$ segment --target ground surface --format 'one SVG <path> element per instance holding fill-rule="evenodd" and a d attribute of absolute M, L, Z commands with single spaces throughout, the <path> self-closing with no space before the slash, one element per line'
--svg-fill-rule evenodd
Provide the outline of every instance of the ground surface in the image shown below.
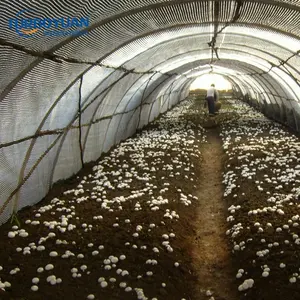
<path fill-rule="evenodd" d="M 222 262 L 228 255 L 225 239 L 224 217 L 225 207 L 220 203 L 222 195 L 220 161 L 221 141 L 214 130 L 207 145 L 205 131 L 201 125 L 211 125 L 211 120 L 190 102 L 152 124 L 143 131 L 114 149 L 95 164 L 91 164 L 71 179 L 57 185 L 40 204 L 19 213 L 20 227 L 12 229 L 12 225 L 8 223 L 1 227 L 0 264 L 4 268 L 0 273 L 1 282 L 8 281 L 12 286 L 1 293 L 1 299 L 57 299 L 67 296 L 74 299 L 86 299 L 89 294 L 98 299 L 210 299 L 210 293 L 206 294 L 210 288 L 218 300 L 223 292 L 217 291 L 217 285 L 222 284 L 226 296 L 229 292 L 226 267 L 227 263 Z M 205 171 L 210 173 L 209 179 L 204 175 L 201 167 L 203 150 L 206 160 L 211 157 L 210 146 L 215 147 L 217 164 L 205 164 Z M 110 263 L 111 269 L 106 270 L 105 261 L 112 256 L 119 258 L 117 263 Z M 37 269 L 52 263 L 55 269 L 38 273 Z M 32 279 L 39 277 L 38 291 L 31 291 Z M 21 227 L 30 235 L 24 238 L 19 236 Z M 54 284 L 47 282 L 47 277 L 55 275 Z M 8 238 L 7 234 L 10 230 L 16 234 L 16 238 Z M 102 288 L 98 280 L 107 282 L 109 286 Z M 219 180 L 217 185 L 210 185 L 207 180 Z M 44 250 L 38 252 L 36 248 L 41 245 L 45 246 Z M 49 256 L 53 250 L 59 255 L 55 257 Z M 21 270 L 15 274 L 9 273 L 16 268 Z M 62 278 L 62 283 L 55 283 L 56 278 Z M 215 214 L 214 221 L 206 214 Z M 216 246 L 219 242 L 221 245 L 216 252 Z M 120 260 L 121 255 L 125 255 L 126 259 Z M 155 259 L 156 264 L 148 263 Z M 219 277 L 217 281 L 213 274 Z M 63 220 L 68 223 L 63 225 Z"/>
<path fill-rule="evenodd" d="M 209 118 L 201 102 L 187 101 L 143 130 L 102 156 L 98 162 L 90 164 L 76 176 L 55 186 L 42 202 L 19 213 L 20 227 L 13 227 L 9 222 L 0 227 L 0 285 L 6 282 L 5 292 L 0 289 L 0 299 L 30 300 L 70 298 L 77 299 L 109 299 L 224 300 L 273 300 L 300 299 L 300 213 L 300 144 L 300 140 L 281 126 L 270 121 L 246 106 L 234 101 L 223 102 L 221 114 Z M 48 264 L 53 264 L 54 269 L 38 273 L 38 269 Z M 40 282 L 33 284 L 32 279 L 38 277 Z M 31 291 L 33 285 L 38 286 L 38 291 Z M 8 232 L 16 237 L 9 239 Z"/>
<path fill-rule="evenodd" d="M 234 283 L 234 276 L 227 237 L 224 233 L 227 229 L 226 216 L 227 208 L 223 198 L 224 188 L 222 182 L 222 177 L 224 154 L 218 128 L 207 129 L 207 144 L 204 144 L 201 150 L 203 161 L 201 167 L 201 171 L 200 183 L 197 190 L 199 201 L 197 211 L 197 216 L 195 224 L 196 230 L 195 245 L 193 249 L 193 255 L 195 262 L 194 266 L 197 271 L 200 289 L 209 295 L 209 291 L 212 292 L 215 299 L 238 299 Z"/>
<path fill-rule="evenodd" d="M 300 299 L 300 238 L 299 217 L 300 204 L 299 200 L 300 172 L 300 139 L 292 134 L 284 127 L 269 120 L 260 114 L 239 103 L 233 103 L 233 107 L 240 117 L 236 120 L 222 125 L 223 148 L 226 152 L 224 175 L 225 190 L 224 197 L 228 205 L 228 223 L 231 227 L 227 232 L 228 236 L 232 243 L 232 255 L 241 299 L 281 300 L 290 299 Z M 254 285 L 250 288 L 243 286 L 244 281 L 249 279 L 254 280 Z"/>

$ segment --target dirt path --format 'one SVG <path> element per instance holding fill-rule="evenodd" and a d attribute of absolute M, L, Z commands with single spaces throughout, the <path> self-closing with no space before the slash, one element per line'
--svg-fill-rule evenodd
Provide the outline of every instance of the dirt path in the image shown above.
<path fill-rule="evenodd" d="M 236 287 L 233 283 L 235 270 L 232 270 L 230 260 L 230 250 L 227 243 L 226 233 L 226 206 L 223 199 L 222 174 L 222 162 L 223 152 L 221 147 L 222 143 L 221 139 L 216 128 L 212 128 L 207 130 L 208 143 L 203 145 L 202 154 L 203 155 L 201 184 L 198 190 L 199 206 L 196 223 L 196 237 L 194 243 L 193 253 L 195 264 L 195 269 L 198 274 L 199 282 L 199 292 L 195 299 L 199 300 L 211 298 L 206 295 L 207 290 L 213 291 L 214 300 L 234 300 L 238 299 Z"/>

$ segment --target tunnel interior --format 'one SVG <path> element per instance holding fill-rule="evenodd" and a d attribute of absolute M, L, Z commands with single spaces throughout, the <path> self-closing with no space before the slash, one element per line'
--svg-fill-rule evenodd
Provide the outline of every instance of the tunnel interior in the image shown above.
<path fill-rule="evenodd" d="M 297 130 L 300 128 L 300 112 L 299 108 L 300 90 L 300 20 L 299 15 L 300 1 L 294 0 L 184 0 L 149 0 L 77 1 L 57 0 L 12 2 L 5 0 L 0 3 L 0 63 L 1 67 L 0 126 L 0 223 L 6 222 L 12 213 L 40 201 L 56 181 L 67 178 L 76 173 L 87 163 L 96 160 L 114 145 L 127 138 L 187 97 L 191 83 L 199 76 L 210 73 L 223 75 L 232 85 L 235 95 L 256 107 L 268 116 Z M 73 18 L 88 18 L 88 24 L 79 28 L 80 34 L 46 35 L 48 28 L 59 31 L 53 20 Z M 47 20 L 42 26 L 28 20 Z"/>

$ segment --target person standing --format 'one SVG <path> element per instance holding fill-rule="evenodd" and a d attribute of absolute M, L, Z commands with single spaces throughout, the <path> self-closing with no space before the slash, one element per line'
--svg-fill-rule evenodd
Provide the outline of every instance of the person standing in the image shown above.
<path fill-rule="evenodd" d="M 214 84 L 210 84 L 212 85 L 208 88 L 206 98 L 208 105 L 209 115 L 211 116 L 215 115 L 215 102 L 218 101 L 218 91 L 216 89 Z"/>

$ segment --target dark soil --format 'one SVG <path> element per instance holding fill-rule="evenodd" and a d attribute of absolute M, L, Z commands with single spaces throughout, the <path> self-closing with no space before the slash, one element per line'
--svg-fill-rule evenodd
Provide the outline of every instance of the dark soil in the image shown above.
<path fill-rule="evenodd" d="M 56 184 L 44 200 L 35 206 L 19 212 L 21 227 L 29 233 L 29 237 L 9 239 L 6 235 L 13 225 L 8 222 L 1 227 L 0 264 L 4 268 L 0 272 L 1 282 L 8 281 L 13 285 L 4 292 L 0 292 L 0 299 L 59 299 L 63 297 L 85 300 L 89 294 L 94 294 L 96 299 L 137 299 L 135 288 L 141 288 L 148 299 L 225 300 L 295 300 L 300 299 L 300 246 L 294 243 L 293 234 L 300 235 L 300 226 L 295 227 L 289 221 L 299 213 L 300 203 L 292 189 L 299 186 L 300 175 L 278 190 L 276 183 L 266 183 L 265 175 L 276 178 L 285 174 L 287 168 L 295 169 L 300 162 L 300 140 L 282 126 L 258 120 L 249 123 L 245 112 L 236 111 L 229 103 L 223 102 L 222 111 L 214 117 L 209 117 L 200 102 L 194 102 L 182 116 L 173 118 L 164 116 L 120 145 L 126 148 L 123 154 L 112 160 L 120 148 L 116 147 L 97 162 L 89 164 L 73 178 Z M 248 211 L 274 205 L 266 200 L 279 194 L 283 195 L 294 194 L 291 200 L 278 204 L 284 211 L 284 215 L 269 212 L 249 215 Z M 60 216 L 76 213 L 68 222 L 77 228 L 62 234 L 57 227 L 50 229 L 44 225 L 44 221 L 59 221 Z M 128 180 L 124 170 L 117 176 L 112 173 L 126 164 L 126 170 L 135 170 L 140 177 L 149 176 L 149 181 L 139 180 L 133 177 L 128 187 L 118 188 L 118 176 L 123 176 L 121 182 Z M 46 251 L 31 250 L 30 256 L 16 251 L 17 246 L 23 248 L 33 242 L 38 246 L 39 239 L 46 236 L 52 231 L 57 235 L 42 243 L 46 247 Z M 103 174 L 115 189 L 101 186 L 102 190 L 96 190 L 93 166 L 103 164 Z M 235 181 L 237 188 L 224 198 L 223 174 L 232 171 L 236 174 Z M 152 141 L 158 142 L 135 148 L 129 144 L 133 140 L 138 141 L 145 132 L 160 132 Z M 122 203 L 113 203 L 110 210 L 102 208 L 103 200 L 122 196 L 127 197 L 136 193 L 144 193 Z M 266 161 L 269 152 L 280 156 L 296 154 L 286 165 Z M 110 256 L 126 255 L 126 259 L 120 261 L 110 270 L 104 270 L 104 261 Z M 241 176 L 242 165 L 252 162 L 257 171 L 251 180 Z M 238 292 L 238 287 L 246 278 L 254 278 L 254 287 L 244 292 Z M 261 145 L 265 150 L 246 150 L 252 154 L 248 160 L 239 149 L 246 145 Z M 49 204 L 55 198 L 65 201 L 55 205 L 39 217 L 35 217 L 38 210 Z M 160 196 L 169 202 L 161 205 L 157 211 L 151 211 L 150 202 Z M 244 227 L 237 236 L 226 235 L 226 231 L 239 222 Z M 52 273 L 63 280 L 61 284 L 51 285 L 45 281 Z M 72 278 L 71 268 L 79 269 L 84 264 L 89 268 L 81 272 L 81 278 Z M 162 234 L 176 234 L 168 239 L 174 252 L 167 252 Z M 242 135 L 237 132 L 224 133 L 232 128 L 238 129 L 243 126 L 251 128 L 248 134 Z M 33 277 L 40 277 L 39 292 L 30 291 Z M 232 143 L 226 152 L 222 149 L 221 130 L 224 138 L 229 138 Z M 55 266 L 53 271 L 36 272 L 38 267 L 43 267 L 50 262 Z M 179 219 L 165 217 L 166 208 L 179 214 Z M 247 246 L 241 251 L 234 251 L 232 247 L 244 241 Z M 104 277 L 108 282 L 107 288 L 100 288 L 98 277 Z M 79 189 L 81 184 L 84 190 L 84 194 L 64 193 L 73 189 Z M 67 259 L 60 257 L 67 249 L 76 255 Z M 262 277 L 263 265 L 268 265 L 270 273 L 269 277 Z M 269 255 L 258 257 L 256 252 L 264 249 L 270 249 Z M 122 276 L 115 273 L 118 268 L 129 271 L 129 275 Z M 127 292 L 118 286 L 124 282 L 134 290 Z M 276 228 L 285 224 L 291 225 L 288 230 L 276 232 Z M 183 204 L 181 194 L 185 195 L 192 203 L 188 206 Z M 40 221 L 41 225 L 24 224 L 27 219 Z M 235 276 L 240 268 L 245 270 L 245 275 L 239 279 Z M 145 165 L 141 165 L 136 153 L 143 153 Z M 15 275 L 9 275 L 10 271 L 18 266 L 22 270 Z M 231 205 L 242 205 L 234 212 L 227 211 Z M 158 265 L 145 264 L 148 259 L 157 259 Z M 138 237 L 133 237 L 138 225 L 143 226 Z M 49 257 L 49 251 L 58 251 L 59 257 Z M 259 222 L 264 231 L 259 233 L 255 222 Z M 92 226 L 90 231 L 82 227 L 82 222 Z M 274 130 L 278 126 L 283 130 L 276 136 Z M 259 191 L 256 181 L 260 181 L 264 191 Z M 293 275 L 297 278 L 296 284 L 288 281 Z M 56 245 L 56 240 L 64 240 L 69 243 Z M 279 246 L 268 247 L 269 243 L 279 242 Z M 146 170 L 146 166 L 155 166 L 155 171 Z M 233 216 L 235 220 L 226 222 L 227 216 Z M 183 162 L 180 168 L 174 157 Z M 287 265 L 284 269 L 278 266 L 283 262 Z M 273 223 L 271 229 L 266 226 L 267 222 Z M 94 250 L 100 251 L 98 255 L 91 255 Z M 98 250 L 98 245 L 104 245 L 104 250 Z M 84 254 L 84 258 L 76 258 L 79 253 Z M 109 278 L 117 278 L 115 283 L 110 282 Z M 158 253 L 153 251 L 154 246 L 160 249 Z M 167 135 L 173 136 L 171 144 Z M 280 138 L 289 137 L 289 142 Z M 154 276 L 146 275 L 151 270 Z M 149 224 L 155 224 L 155 228 L 150 228 Z M 92 218 L 101 215 L 103 219 Z M 173 266 L 175 262 L 179 263 L 178 267 Z M 77 203 L 78 198 L 85 201 Z M 168 164 L 173 170 L 167 169 Z M 116 222 L 119 226 L 113 227 Z"/>
<path fill-rule="evenodd" d="M 230 290 L 228 250 L 225 242 L 224 206 L 221 202 L 222 189 L 221 185 L 220 140 L 213 131 L 211 143 L 204 146 L 204 130 L 198 125 L 215 125 L 215 120 L 223 120 L 220 115 L 212 121 L 207 116 L 199 114 L 199 106 L 195 105 L 179 120 L 173 119 L 165 121 L 165 127 L 161 128 L 158 121 L 146 127 L 144 131 L 162 131 L 166 134 L 178 134 L 180 138 L 167 145 L 163 151 L 158 147 L 146 147 L 138 149 L 146 155 L 149 150 L 152 154 L 145 159 L 149 167 L 154 160 L 156 169 L 149 182 L 157 186 L 152 195 L 147 191 L 141 196 L 122 203 L 122 211 L 114 203 L 110 211 L 102 208 L 96 198 L 109 199 L 121 196 L 127 197 L 135 191 L 141 191 L 148 187 L 144 181 L 133 179 L 128 188 L 105 189 L 97 192 L 90 173 L 94 175 L 93 166 L 101 162 L 104 167 L 103 172 L 116 188 L 115 178 L 111 172 L 127 163 L 128 169 L 134 168 L 141 177 L 147 173 L 138 163 L 133 155 L 137 150 L 125 151 L 114 164 L 110 162 L 110 156 L 118 146 L 109 153 L 102 156 L 98 162 L 89 164 L 75 176 L 54 186 L 47 196 L 39 204 L 19 212 L 18 217 L 22 228 L 30 234 L 28 238 L 17 237 L 12 239 L 6 237 L 12 226 L 9 222 L 0 228 L 1 241 L 0 246 L 0 265 L 4 267 L 0 274 L 1 280 L 10 282 L 12 287 L 0 293 L 0 299 L 60 299 L 64 297 L 72 299 L 86 299 L 89 294 L 94 294 L 96 299 L 137 299 L 137 292 L 133 288 L 141 288 L 148 299 L 204 299 L 206 290 L 212 288 L 215 294 L 215 299 L 232 299 Z M 69 223 L 76 225 L 76 229 L 62 233 L 57 226 L 53 230 L 45 226 L 44 222 L 56 221 L 75 212 Z M 31 250 L 30 256 L 16 251 L 17 246 L 23 248 L 34 242 L 37 247 L 41 237 L 46 237 L 52 231 L 56 236 L 41 243 L 46 247 L 46 251 Z M 153 195 L 156 199 L 160 195 L 169 200 L 168 204 L 162 205 L 158 211 L 150 211 L 149 201 Z M 202 148 L 206 159 L 212 159 L 208 149 L 216 147 L 216 164 L 205 164 L 204 174 L 201 166 L 202 157 L 199 152 Z M 126 255 L 126 259 L 118 262 L 111 270 L 104 270 L 104 260 L 111 256 Z M 162 244 L 162 235 L 173 233 L 177 235 L 169 240 L 174 252 L 168 252 Z M 49 205 L 55 197 L 64 202 L 54 204 L 52 209 L 42 213 L 40 217 L 34 217 L 40 208 Z M 168 164 L 177 167 L 173 157 L 178 157 L 184 166 L 173 172 L 163 168 Z M 52 286 L 45 279 L 50 275 L 54 275 L 58 278 L 62 278 L 62 283 Z M 166 209 L 177 212 L 181 217 L 172 219 L 164 217 Z M 55 266 L 54 270 L 37 273 L 37 269 L 50 263 Z M 178 122 L 184 122 L 188 135 L 184 140 L 182 130 L 176 128 Z M 38 292 L 31 291 L 33 277 L 39 277 Z M 74 192 L 64 193 L 77 188 L 80 183 L 85 192 L 75 197 Z M 181 192 L 191 201 L 191 205 L 185 206 L 180 200 Z M 104 277 L 109 285 L 105 288 L 101 288 L 98 282 L 98 277 Z M 125 282 L 134 290 L 127 292 L 119 287 L 120 282 Z M 81 278 L 72 278 L 71 268 L 78 268 Z M 118 268 L 129 271 L 129 275 L 123 277 L 115 273 Z M 133 237 L 137 224 L 143 227 L 138 238 Z M 40 221 L 40 225 L 25 224 L 27 219 Z M 68 250 L 76 255 L 68 258 L 60 257 Z M 157 259 L 158 265 L 144 264 L 149 259 Z M 17 267 L 22 270 L 15 275 L 10 275 L 10 271 Z M 50 251 L 58 251 L 59 257 L 49 257 Z M 90 231 L 82 227 L 82 222 L 92 226 Z M 218 179 L 216 186 L 209 184 L 208 180 Z M 56 240 L 66 241 L 68 243 L 56 245 Z M 82 265 L 88 266 L 86 271 L 79 270 Z M 140 132 L 133 137 L 134 141 L 140 138 Z M 153 247 L 158 247 L 159 253 L 152 252 Z M 136 203 L 141 205 L 142 210 L 136 210 Z M 153 276 L 146 276 L 147 271 L 153 271 Z M 109 278 L 117 278 L 115 283 L 109 282 Z M 98 250 L 98 245 L 104 245 L 104 250 Z M 192 141 L 192 145 L 185 144 L 185 140 Z M 77 254 L 83 254 L 84 258 L 78 259 Z M 91 255 L 96 250 L 100 251 L 98 255 Z M 103 220 L 92 218 L 101 215 Z M 187 171 L 183 170 L 187 166 L 193 166 Z M 149 225 L 154 223 L 156 227 L 151 229 Z M 205 180 L 207 171 L 211 175 Z M 79 199 L 85 200 L 80 203 L 75 202 Z M 175 261 L 179 263 L 179 267 L 174 266 Z M 125 219 L 130 219 L 130 223 L 125 223 Z M 93 247 L 88 247 L 88 243 L 93 243 Z M 209 201 L 210 196 L 215 199 Z M 116 222 L 119 226 L 113 227 Z M 168 176 L 173 173 L 173 177 Z"/>
<path fill-rule="evenodd" d="M 232 213 L 227 213 L 235 218 L 230 222 L 230 226 L 240 223 L 242 228 L 236 237 L 231 237 L 232 231 L 229 236 L 233 246 L 244 241 L 246 244 L 244 250 L 234 251 L 232 255 L 236 272 L 240 269 L 245 269 L 245 275 L 241 278 L 235 280 L 238 287 L 246 278 L 252 278 L 255 282 L 253 288 L 240 293 L 240 299 L 255 300 L 276 300 L 300 299 L 300 282 L 299 277 L 300 271 L 300 250 L 293 237 L 294 233 L 300 236 L 300 228 L 292 226 L 297 221 L 291 221 L 293 217 L 299 214 L 300 203 L 292 188 L 299 187 L 300 179 L 298 175 L 284 185 L 279 177 L 286 178 L 290 168 L 294 174 L 300 161 L 300 147 L 299 138 L 290 133 L 289 130 L 280 125 L 273 122 L 267 122 L 258 118 L 257 120 L 242 122 L 230 122 L 223 129 L 227 131 L 231 128 L 238 129 L 244 126 L 248 127 L 248 133 L 232 132 L 223 136 L 231 141 L 225 163 L 225 173 L 232 171 L 236 174 L 234 178 L 234 183 L 237 187 L 232 193 L 225 198 L 228 205 L 241 205 L 241 208 Z M 243 165 L 248 165 L 253 163 L 250 169 L 256 168 L 256 174 L 252 178 L 242 177 L 241 173 Z M 284 211 L 284 215 L 271 211 L 249 215 L 249 211 L 257 210 L 276 206 Z M 287 195 L 291 195 L 291 199 L 280 204 L 277 199 L 276 203 L 272 203 L 267 200 L 272 196 L 284 199 Z M 271 155 L 282 157 L 284 163 L 266 160 Z M 257 257 L 257 251 L 268 249 L 269 253 L 263 257 Z M 270 270 L 269 277 L 263 277 L 262 273 L 266 264 Z M 282 226 L 287 223 L 290 227 L 279 232 L 275 229 Z M 259 146 L 259 149 L 240 150 L 246 146 Z M 290 283 L 289 279 L 293 276 L 298 279 L 295 283 Z M 273 182 L 266 182 L 266 177 L 274 178 Z M 280 267 L 281 262 L 285 264 L 285 268 Z M 282 189 L 277 189 L 277 185 L 282 185 Z M 289 155 L 288 160 L 284 159 L 285 155 Z M 272 223 L 271 227 L 267 227 L 267 223 Z M 243 156 L 249 152 L 251 156 Z M 259 185 L 264 190 L 258 190 Z M 272 245 L 275 241 L 279 245 Z M 264 231 L 259 231 L 260 226 Z M 236 140 L 238 136 L 242 138 Z M 259 226 L 254 224 L 259 222 Z M 289 244 L 284 243 L 289 240 Z"/>
<path fill-rule="evenodd" d="M 228 228 L 226 221 L 227 206 L 223 199 L 224 188 L 222 182 L 222 177 L 224 154 L 218 128 L 207 129 L 208 143 L 202 146 L 201 151 L 203 157 L 201 183 L 198 187 L 198 192 L 199 204 L 196 222 L 196 229 L 195 246 L 193 250 L 193 256 L 195 260 L 195 268 L 197 269 L 200 291 L 203 295 L 201 299 L 207 299 L 206 291 L 213 294 L 214 299 L 238 299 L 237 293 L 234 284 L 234 279 L 235 275 L 232 268 L 232 263 L 228 241 L 225 233 Z"/>

